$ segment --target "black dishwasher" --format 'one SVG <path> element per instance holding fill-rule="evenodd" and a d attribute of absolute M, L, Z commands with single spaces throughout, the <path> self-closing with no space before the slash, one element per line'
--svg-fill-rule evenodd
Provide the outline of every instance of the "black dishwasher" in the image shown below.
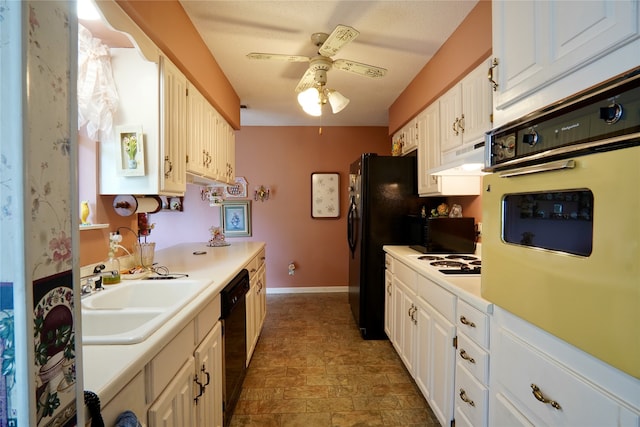
<path fill-rule="evenodd" d="M 250 281 L 248 271 L 244 268 L 221 292 L 223 339 L 223 360 L 224 382 L 223 411 L 224 425 L 228 427 L 239 397 L 246 372 L 246 294 L 250 288 Z"/>

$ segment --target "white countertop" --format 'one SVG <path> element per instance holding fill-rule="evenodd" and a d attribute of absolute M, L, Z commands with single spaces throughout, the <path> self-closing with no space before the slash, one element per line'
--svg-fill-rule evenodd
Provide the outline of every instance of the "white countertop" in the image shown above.
<path fill-rule="evenodd" d="M 179 244 L 156 252 L 154 261 L 160 266 L 167 266 L 169 274 L 186 273 L 191 280 L 201 280 L 208 283 L 201 293 L 142 343 L 126 345 L 83 345 L 82 361 L 84 389 L 97 393 L 100 398 L 102 406 L 106 405 L 116 394 L 129 381 L 179 332 L 184 328 L 198 311 L 202 309 L 211 298 L 218 294 L 253 257 L 266 245 L 262 242 L 234 242 L 228 247 L 209 247 L 200 242 Z M 194 255 L 194 251 L 207 251 L 202 255 Z"/>
<path fill-rule="evenodd" d="M 398 246 L 384 245 L 383 250 L 426 277 L 462 299 L 479 310 L 489 313 L 493 312 L 493 304 L 481 297 L 481 279 L 480 275 L 461 276 L 459 275 L 448 275 L 442 274 L 429 267 L 428 264 L 417 258 L 423 254 L 406 246 Z"/>

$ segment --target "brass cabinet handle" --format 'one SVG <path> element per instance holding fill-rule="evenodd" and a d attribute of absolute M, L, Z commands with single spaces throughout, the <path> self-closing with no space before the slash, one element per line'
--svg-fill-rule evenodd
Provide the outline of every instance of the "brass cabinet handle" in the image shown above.
<path fill-rule="evenodd" d="M 467 354 L 465 350 L 463 349 L 460 350 L 460 355 L 462 359 L 466 360 L 471 363 L 474 364 L 475 364 L 475 359 Z"/>
<path fill-rule="evenodd" d="M 462 400 L 468 404 L 473 407 L 475 407 L 475 405 L 474 401 L 468 398 L 465 390 L 461 388 L 460 391 L 459 395 L 461 399 Z"/>
<path fill-rule="evenodd" d="M 557 402 L 553 400 L 547 399 L 537 385 L 531 383 L 532 393 L 537 400 L 541 402 L 546 404 L 550 404 L 553 408 L 560 410 L 561 410 L 561 406 Z"/>
<path fill-rule="evenodd" d="M 391 283 L 390 281 L 387 285 L 387 294 L 391 296 L 392 295 L 391 290 Z"/>
<path fill-rule="evenodd" d="M 475 328 L 476 326 L 474 322 L 467 320 L 465 316 L 460 316 L 460 319 L 461 323 L 470 327 Z"/>
<path fill-rule="evenodd" d="M 488 72 L 488 76 L 487 76 L 490 83 L 494 92 L 497 91 L 498 86 L 499 86 L 494 77 L 494 69 L 498 67 L 499 62 L 497 58 L 494 58 L 492 62 L 492 66 L 490 67 Z"/>
<path fill-rule="evenodd" d="M 460 119 L 458 121 L 458 128 L 460 131 L 460 132 L 464 133 L 465 129 L 465 124 L 464 120 L 465 120 L 464 114 L 462 114 Z"/>
<path fill-rule="evenodd" d="M 452 129 L 455 135 L 458 136 L 459 134 L 458 128 L 459 126 L 458 124 L 460 119 L 456 117 L 456 118 L 452 125 Z"/>

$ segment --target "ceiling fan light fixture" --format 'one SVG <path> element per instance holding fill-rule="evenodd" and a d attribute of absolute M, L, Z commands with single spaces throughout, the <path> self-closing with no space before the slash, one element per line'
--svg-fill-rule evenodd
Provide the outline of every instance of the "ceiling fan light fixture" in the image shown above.
<path fill-rule="evenodd" d="M 327 95 L 329 103 L 330 103 L 333 114 L 336 114 L 343 110 L 349 103 L 351 101 L 339 92 L 332 89 L 329 90 Z"/>
<path fill-rule="evenodd" d="M 298 102 L 304 111 L 308 114 L 314 116 L 320 116 L 322 112 L 321 108 L 322 104 L 320 96 L 320 92 L 314 87 L 306 89 L 298 94 Z"/>

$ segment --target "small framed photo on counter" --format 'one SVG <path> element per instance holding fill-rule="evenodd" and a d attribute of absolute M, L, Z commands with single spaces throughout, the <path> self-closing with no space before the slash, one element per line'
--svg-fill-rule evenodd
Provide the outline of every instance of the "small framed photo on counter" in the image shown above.
<path fill-rule="evenodd" d="M 225 201 L 222 205 L 222 221 L 225 237 L 246 237 L 251 236 L 251 204 L 250 200 L 243 200 L 241 201 Z"/>

